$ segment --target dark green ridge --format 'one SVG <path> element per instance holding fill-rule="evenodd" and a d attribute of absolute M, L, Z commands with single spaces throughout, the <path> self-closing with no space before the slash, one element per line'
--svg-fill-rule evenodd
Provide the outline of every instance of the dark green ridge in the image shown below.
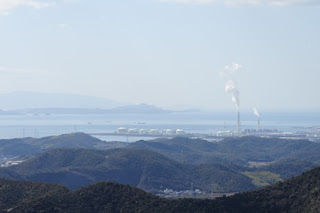
<path fill-rule="evenodd" d="M 2 196 L 1 205 L 2 211 L 11 210 L 10 212 L 191 212 L 233 212 L 237 213 L 244 212 L 271 212 L 269 213 L 291 212 L 295 213 L 306 212 L 315 213 L 320 211 L 320 168 L 316 168 L 305 173 L 297 177 L 255 191 L 242 193 L 229 197 L 222 197 L 214 200 L 204 199 L 169 199 L 160 198 L 136 188 L 126 185 L 110 182 L 103 182 L 88 186 L 75 191 L 69 191 L 58 186 L 53 192 L 49 191 L 43 194 L 33 192 L 33 190 L 40 191 L 37 187 L 39 183 L 29 182 L 21 182 L 5 180 L 0 179 L 1 191 L 4 187 L 7 190 L 16 185 L 18 185 L 11 193 L 11 199 L 16 201 L 12 203 L 6 196 Z M 24 196 L 23 201 L 19 203 L 14 196 L 20 196 L 21 192 Z M 19 185 L 26 185 L 29 187 L 19 187 Z M 27 195 L 33 195 L 29 200 Z M 44 188 L 50 185 L 44 184 Z M 54 192 L 61 190 L 58 194 Z"/>

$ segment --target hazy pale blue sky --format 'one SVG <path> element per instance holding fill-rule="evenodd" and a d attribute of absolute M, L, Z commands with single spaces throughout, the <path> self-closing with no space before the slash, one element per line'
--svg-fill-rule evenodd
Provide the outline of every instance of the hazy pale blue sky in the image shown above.
<path fill-rule="evenodd" d="M 240 93 L 240 108 L 247 109 L 255 106 L 261 109 L 320 109 L 320 83 L 320 4 L 318 0 L 215 0 L 168 0 L 164 1 L 150 0 L 56 0 L 49 1 L 33 0 L 0 0 L 0 93 L 16 91 L 37 91 L 55 93 L 69 93 L 90 95 L 108 98 L 123 102 L 147 103 L 165 107 L 180 106 L 207 109 L 230 109 L 234 108 L 230 95 L 226 94 L 224 89 L 225 79 L 218 74 L 234 61 L 243 67 L 234 74 Z"/>

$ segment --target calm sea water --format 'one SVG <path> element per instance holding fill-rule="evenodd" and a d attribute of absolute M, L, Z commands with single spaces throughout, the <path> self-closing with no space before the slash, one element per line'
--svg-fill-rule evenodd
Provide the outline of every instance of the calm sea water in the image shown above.
<path fill-rule="evenodd" d="M 136 114 L 119 114 L 87 115 L 4 115 L 0 116 L 0 138 L 41 137 L 75 132 L 96 133 L 110 133 L 115 131 L 120 127 L 144 129 L 182 129 L 188 133 L 199 133 L 214 134 L 220 130 L 236 130 L 236 113 L 225 112 L 217 113 L 183 112 L 185 113 L 153 114 L 146 115 Z M 283 131 L 299 132 L 307 128 L 320 126 L 320 113 L 310 112 L 299 113 L 289 112 L 269 112 L 261 115 L 261 124 L 262 128 L 271 129 L 277 129 Z M 241 119 L 242 129 L 251 128 L 256 128 L 257 121 L 256 117 L 249 112 L 241 113 Z M 142 139 L 138 137 L 110 136 L 101 136 L 100 139 L 110 141 L 116 140 L 119 141 L 134 141 Z M 149 139 L 144 137 L 143 139 Z"/>

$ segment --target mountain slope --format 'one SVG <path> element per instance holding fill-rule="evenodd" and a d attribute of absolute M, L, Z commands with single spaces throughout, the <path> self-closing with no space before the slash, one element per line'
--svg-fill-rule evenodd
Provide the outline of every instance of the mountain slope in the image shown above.
<path fill-rule="evenodd" d="M 180 138 L 166 139 L 158 139 L 151 141 L 139 141 L 131 145 L 132 146 L 151 150 L 165 155 L 171 158 L 181 161 L 186 161 L 192 163 L 197 163 L 226 162 L 236 162 L 247 166 L 249 161 L 268 162 L 290 158 L 303 158 L 305 160 L 312 161 L 320 163 L 320 157 L 318 153 L 320 152 L 320 144 L 304 140 L 287 140 L 272 138 L 251 137 L 227 138 L 219 142 L 210 142 L 199 139 Z"/>
<path fill-rule="evenodd" d="M 288 158 L 288 159 L 276 161 L 276 162 L 269 164 L 265 166 L 262 166 L 257 169 L 259 171 L 269 171 L 280 175 L 282 179 L 286 179 L 295 176 L 304 172 L 307 170 L 314 168 L 318 165 L 317 164 L 311 161 L 307 161 L 302 158 L 302 159 L 295 158 L 293 159 Z"/>
<path fill-rule="evenodd" d="M 0 179 L 0 210 L 7 209 L 25 202 L 29 202 L 46 196 L 60 196 L 63 194 L 68 192 L 67 188 L 61 186 L 50 184 L 46 184 L 34 182 L 19 181 L 15 181 L 4 179 Z"/>
<path fill-rule="evenodd" d="M 295 177 L 286 181 L 275 184 L 257 191 L 243 193 L 236 195 L 231 198 L 231 201 L 236 203 L 242 210 L 249 209 L 254 209 L 258 212 L 303 212 L 320 212 L 320 168 L 316 168 L 309 171 L 297 177 Z"/>
<path fill-rule="evenodd" d="M 110 168 L 106 165 L 95 166 L 73 165 L 71 161 L 67 160 L 68 153 L 59 154 L 55 157 L 38 161 L 48 163 L 41 168 L 41 164 L 34 164 L 42 169 L 36 170 L 20 169 L 16 171 L 9 169 L 1 170 L 1 177 L 47 181 L 66 185 L 71 188 L 77 188 L 84 185 L 106 180 L 112 180 L 137 186 L 151 191 L 169 188 L 180 190 L 190 189 L 192 184 L 197 188 L 207 191 L 225 192 L 230 191 L 241 191 L 254 188 L 253 184 L 259 186 L 273 183 L 281 178 L 285 179 L 300 174 L 306 170 L 320 165 L 320 144 L 306 141 L 272 139 L 253 137 L 229 138 L 219 142 L 209 142 L 204 140 L 183 138 L 163 139 L 158 139 L 150 141 L 140 141 L 133 143 L 106 142 L 82 133 L 75 133 L 36 139 L 31 138 L 0 140 L 0 155 L 6 155 L 10 157 L 29 155 L 34 155 L 58 148 L 80 148 L 102 150 L 128 146 L 134 149 L 142 149 L 160 154 L 176 162 L 166 168 L 162 168 L 165 164 L 161 165 L 162 160 L 156 161 L 139 160 L 140 168 L 134 167 L 130 168 L 122 165 L 118 168 Z M 128 161 L 129 165 L 133 159 L 141 159 L 123 151 L 117 151 L 108 159 L 109 165 L 119 165 L 116 160 L 120 156 Z M 86 151 L 79 162 L 94 161 L 99 157 L 93 152 Z M 66 164 L 51 168 L 55 163 L 57 159 L 66 159 Z M 156 166 L 167 174 L 163 175 L 152 170 L 152 166 Z M 168 179 L 176 175 L 174 184 L 168 184 Z M 101 157 L 105 161 L 104 154 L 100 153 Z M 251 178 L 253 182 L 249 183 L 247 178 Z M 231 178 L 222 179 L 228 175 Z M 267 177 L 260 177 L 265 173 Z M 144 152 L 143 157 L 148 152 Z"/>
<path fill-rule="evenodd" d="M 226 192 L 233 192 L 242 191 L 256 188 L 251 182 L 251 179 L 242 174 L 234 168 L 219 164 L 197 165 L 187 165 L 179 163 L 152 151 L 130 148 L 123 149 L 101 150 L 75 149 L 61 149 L 51 150 L 16 166 L 0 169 L 0 176 L 11 178 L 42 181 L 62 184 L 72 188 L 78 188 L 81 186 L 100 181 L 115 181 L 128 184 L 151 191 L 163 190 L 167 188 L 175 190 L 189 190 L 192 184 L 197 188 L 205 191 Z"/>
<path fill-rule="evenodd" d="M 39 139 L 35 138 L 28 138 L 6 139 L 0 139 L 0 155 L 19 156 L 36 154 L 41 153 L 47 151 L 51 149 L 62 148 L 76 148 L 105 149 L 121 147 L 127 146 L 127 143 L 113 142 L 108 142 L 102 141 L 98 139 L 87 134 L 81 133 L 73 133 L 69 134 L 65 134 L 57 136 L 52 136 L 40 138 Z"/>
<path fill-rule="evenodd" d="M 12 209 L 12 212 L 95 212 L 216 212 L 220 213 L 225 212 L 241 213 L 248 212 L 270 212 L 274 213 L 287 212 L 306 212 L 315 213 L 320 211 L 320 168 L 316 168 L 304 174 L 286 181 L 252 192 L 247 192 L 228 197 L 222 197 L 214 200 L 204 199 L 181 199 L 177 200 L 160 198 L 132 187 L 115 183 L 108 183 L 104 182 L 85 187 L 75 191 L 37 198 L 20 204 Z M 5 202 L 4 205 L 11 206 Z"/>
<path fill-rule="evenodd" d="M 41 198 L 32 202 L 25 203 L 13 209 L 13 212 L 166 212 L 168 200 L 160 198 L 136 188 L 133 188 L 128 185 L 124 185 L 108 182 L 102 182 L 86 187 L 82 188 L 73 192 L 65 193 L 60 196 L 53 196 Z"/>

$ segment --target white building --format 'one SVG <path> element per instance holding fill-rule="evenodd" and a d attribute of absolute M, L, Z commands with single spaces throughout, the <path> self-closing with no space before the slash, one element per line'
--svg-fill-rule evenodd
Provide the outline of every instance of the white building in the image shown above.
<path fill-rule="evenodd" d="M 127 134 L 128 133 L 128 129 L 124 127 L 120 127 L 119 129 L 118 127 L 117 133 L 122 134 Z"/>
<path fill-rule="evenodd" d="M 187 133 L 185 131 L 181 129 L 177 129 L 176 132 L 177 135 L 184 135 Z"/>

